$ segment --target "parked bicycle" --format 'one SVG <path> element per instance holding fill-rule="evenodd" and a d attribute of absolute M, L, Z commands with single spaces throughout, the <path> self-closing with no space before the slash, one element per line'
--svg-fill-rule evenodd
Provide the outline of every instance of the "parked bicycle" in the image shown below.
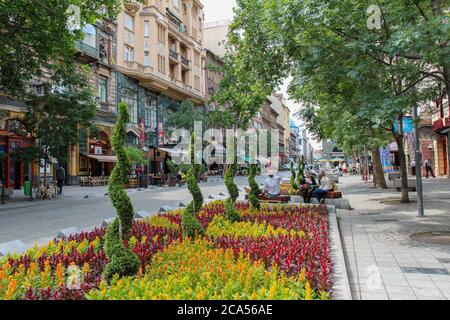
<path fill-rule="evenodd" d="M 60 195 L 59 193 L 59 189 L 54 181 L 48 181 L 45 186 L 43 182 L 42 178 L 37 184 L 33 186 L 33 192 L 32 194 L 34 199 L 37 200 L 58 199 Z"/>

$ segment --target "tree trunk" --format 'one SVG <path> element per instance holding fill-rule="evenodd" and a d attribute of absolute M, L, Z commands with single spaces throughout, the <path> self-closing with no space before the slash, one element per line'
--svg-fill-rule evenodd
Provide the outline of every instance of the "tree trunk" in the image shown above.
<path fill-rule="evenodd" d="M 410 202 L 408 189 L 408 182 L 407 167 L 405 154 L 404 150 L 403 139 L 403 135 L 401 134 L 396 136 L 396 139 L 398 147 L 400 165 L 402 193 L 402 197 L 401 202 L 404 203 L 408 203 Z M 399 130 L 403 130 L 401 124 L 399 129 Z M 420 170 L 420 168 L 417 169 Z"/>
<path fill-rule="evenodd" d="M 373 147 L 375 148 L 372 148 L 372 153 L 373 167 L 374 173 L 373 171 L 374 176 L 373 180 L 374 184 L 374 188 L 388 189 L 387 188 L 387 186 L 381 160 L 379 149 L 377 147 Z"/>

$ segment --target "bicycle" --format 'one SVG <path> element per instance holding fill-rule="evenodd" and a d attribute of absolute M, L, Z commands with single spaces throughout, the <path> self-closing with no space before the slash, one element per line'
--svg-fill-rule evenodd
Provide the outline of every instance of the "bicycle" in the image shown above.
<path fill-rule="evenodd" d="M 52 181 L 47 183 L 45 187 L 42 181 L 41 181 L 33 187 L 33 198 L 36 200 L 47 200 L 58 199 L 60 195 L 59 193 L 59 189 L 56 184 Z"/>

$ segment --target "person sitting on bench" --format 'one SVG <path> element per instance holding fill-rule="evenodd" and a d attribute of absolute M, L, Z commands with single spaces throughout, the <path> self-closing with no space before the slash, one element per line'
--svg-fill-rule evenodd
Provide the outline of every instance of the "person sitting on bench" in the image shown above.
<path fill-rule="evenodd" d="M 282 178 L 277 172 L 276 178 L 274 175 L 274 171 L 270 170 L 268 173 L 269 177 L 265 182 L 264 191 L 264 193 L 267 193 L 269 198 L 272 199 L 277 197 L 280 196 L 281 191 L 280 186 Z"/>
<path fill-rule="evenodd" d="M 328 192 L 333 190 L 331 179 L 327 177 L 324 170 L 321 170 L 318 177 L 319 177 L 319 181 L 320 187 L 318 188 L 314 191 L 314 195 L 321 204 L 325 203 L 324 202 L 324 197 Z"/>
<path fill-rule="evenodd" d="M 305 185 L 307 185 L 309 187 L 302 190 L 302 194 L 304 202 L 305 203 L 310 203 L 313 193 L 317 186 L 317 184 L 314 178 L 311 174 L 311 172 L 307 171 L 305 174 Z"/>

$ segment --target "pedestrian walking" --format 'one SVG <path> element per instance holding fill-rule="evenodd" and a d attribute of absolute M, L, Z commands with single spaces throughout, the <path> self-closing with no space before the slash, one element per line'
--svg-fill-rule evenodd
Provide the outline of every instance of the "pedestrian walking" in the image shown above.
<path fill-rule="evenodd" d="M 414 176 L 416 176 L 416 163 L 414 159 L 411 163 L 411 168 L 413 177 Z"/>
<path fill-rule="evenodd" d="M 433 171 L 432 164 L 430 159 L 427 159 L 425 162 L 424 167 L 425 165 L 426 173 L 426 178 L 429 178 L 429 173 L 431 173 L 432 177 L 435 178 L 434 172 Z"/>
<path fill-rule="evenodd" d="M 56 175 L 57 185 L 59 189 L 59 194 L 62 194 L 63 187 L 66 175 L 65 173 L 65 169 L 64 169 L 61 164 L 57 169 L 56 171 Z"/>

